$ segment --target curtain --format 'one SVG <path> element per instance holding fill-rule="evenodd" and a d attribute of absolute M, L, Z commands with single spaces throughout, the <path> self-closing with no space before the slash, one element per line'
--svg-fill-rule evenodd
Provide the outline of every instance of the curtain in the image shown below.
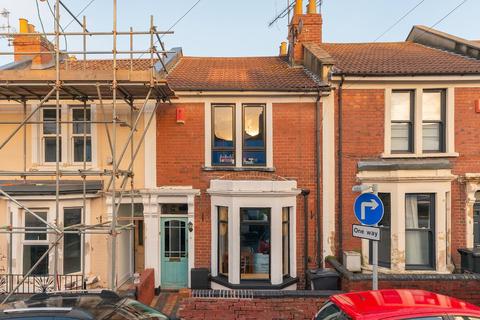
<path fill-rule="evenodd" d="M 419 230 L 406 230 L 406 265 L 427 265 L 429 262 L 429 249 L 428 232 L 423 232 Z M 406 198 L 405 229 L 419 229 L 418 218 L 418 203 L 416 195 L 407 195 Z"/>

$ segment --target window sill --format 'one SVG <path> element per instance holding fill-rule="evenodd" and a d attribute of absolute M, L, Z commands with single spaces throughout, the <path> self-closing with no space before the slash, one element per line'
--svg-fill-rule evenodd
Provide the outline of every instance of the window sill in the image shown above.
<path fill-rule="evenodd" d="M 215 167 L 207 167 L 203 166 L 203 171 L 221 171 L 242 172 L 254 172 L 252 171 L 261 172 L 275 172 L 276 170 L 275 168 L 271 167 L 223 167 L 219 166 Z"/>
<path fill-rule="evenodd" d="M 459 157 L 459 153 L 455 152 L 451 152 L 449 153 L 429 153 L 415 154 L 411 153 L 401 154 L 390 154 L 384 153 L 380 156 L 384 159 L 402 159 L 409 158 L 407 159 L 420 158 L 454 158 Z"/>

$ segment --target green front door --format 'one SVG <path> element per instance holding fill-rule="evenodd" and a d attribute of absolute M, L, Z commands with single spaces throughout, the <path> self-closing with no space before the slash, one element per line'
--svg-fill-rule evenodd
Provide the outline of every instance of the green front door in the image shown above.
<path fill-rule="evenodd" d="M 188 241 L 187 218 L 161 218 L 161 287 L 171 289 L 184 288 L 188 286 Z"/>

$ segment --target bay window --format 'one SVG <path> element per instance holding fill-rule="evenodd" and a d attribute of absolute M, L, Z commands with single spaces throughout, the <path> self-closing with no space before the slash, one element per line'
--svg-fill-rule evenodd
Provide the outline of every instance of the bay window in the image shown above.
<path fill-rule="evenodd" d="M 216 105 L 212 107 L 212 164 L 218 166 L 235 166 L 235 144 L 234 113 L 235 109 L 233 105 Z"/>
<path fill-rule="evenodd" d="M 26 274 L 37 262 L 48 249 L 47 229 L 45 224 L 27 211 L 24 216 L 24 225 L 26 232 L 24 236 L 23 249 L 23 273 Z M 31 274 L 34 275 L 48 275 L 49 271 L 48 264 L 48 257 L 45 257 L 39 264 Z M 47 220 L 47 212 L 34 212 L 40 217 L 45 220 Z"/>
<path fill-rule="evenodd" d="M 284 276 L 289 276 L 290 272 L 290 208 L 285 206 L 282 210 L 282 268 Z"/>
<path fill-rule="evenodd" d="M 218 266 L 219 274 L 228 276 L 228 207 L 217 207 L 218 213 L 218 253 L 219 257 L 218 262 Z"/>
<path fill-rule="evenodd" d="M 240 208 L 240 215 L 241 220 L 240 229 L 240 270 L 241 280 L 266 280 L 270 278 L 270 208 Z"/>
<path fill-rule="evenodd" d="M 406 245 L 405 249 L 406 255 L 406 269 L 434 269 L 435 245 L 435 194 L 405 194 L 405 221 L 406 235 L 405 233 Z"/>
<path fill-rule="evenodd" d="M 378 228 L 380 229 L 380 240 L 378 244 L 378 265 L 386 268 L 390 268 L 391 264 L 391 193 L 379 193 L 378 195 L 382 202 L 384 206 L 384 215 L 382 219 L 378 224 Z M 369 246 L 370 254 L 369 256 L 370 264 L 372 264 L 373 251 L 373 241 L 369 241 Z"/>
<path fill-rule="evenodd" d="M 480 202 L 476 202 L 474 206 L 474 213 L 473 217 L 474 223 L 473 221 L 474 227 L 474 246 L 480 246 Z"/>
<path fill-rule="evenodd" d="M 64 258 L 63 262 L 64 274 L 68 274 L 82 271 L 81 270 L 81 259 L 82 253 L 81 236 L 80 234 L 66 233 L 64 236 L 63 254 Z M 82 223 L 82 208 L 64 208 L 64 227 L 71 227 Z M 71 228 L 68 230 L 79 230 L 76 228 Z"/>

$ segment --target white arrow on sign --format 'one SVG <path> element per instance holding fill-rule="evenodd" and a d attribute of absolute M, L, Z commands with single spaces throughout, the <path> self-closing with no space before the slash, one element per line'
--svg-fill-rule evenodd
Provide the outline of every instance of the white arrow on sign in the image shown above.
<path fill-rule="evenodd" d="M 379 205 L 379 204 L 375 199 L 371 199 L 371 201 L 369 202 L 365 202 L 361 203 L 361 220 L 365 220 L 366 219 L 366 215 L 365 210 L 367 207 L 371 208 L 371 210 L 375 210 Z"/>

